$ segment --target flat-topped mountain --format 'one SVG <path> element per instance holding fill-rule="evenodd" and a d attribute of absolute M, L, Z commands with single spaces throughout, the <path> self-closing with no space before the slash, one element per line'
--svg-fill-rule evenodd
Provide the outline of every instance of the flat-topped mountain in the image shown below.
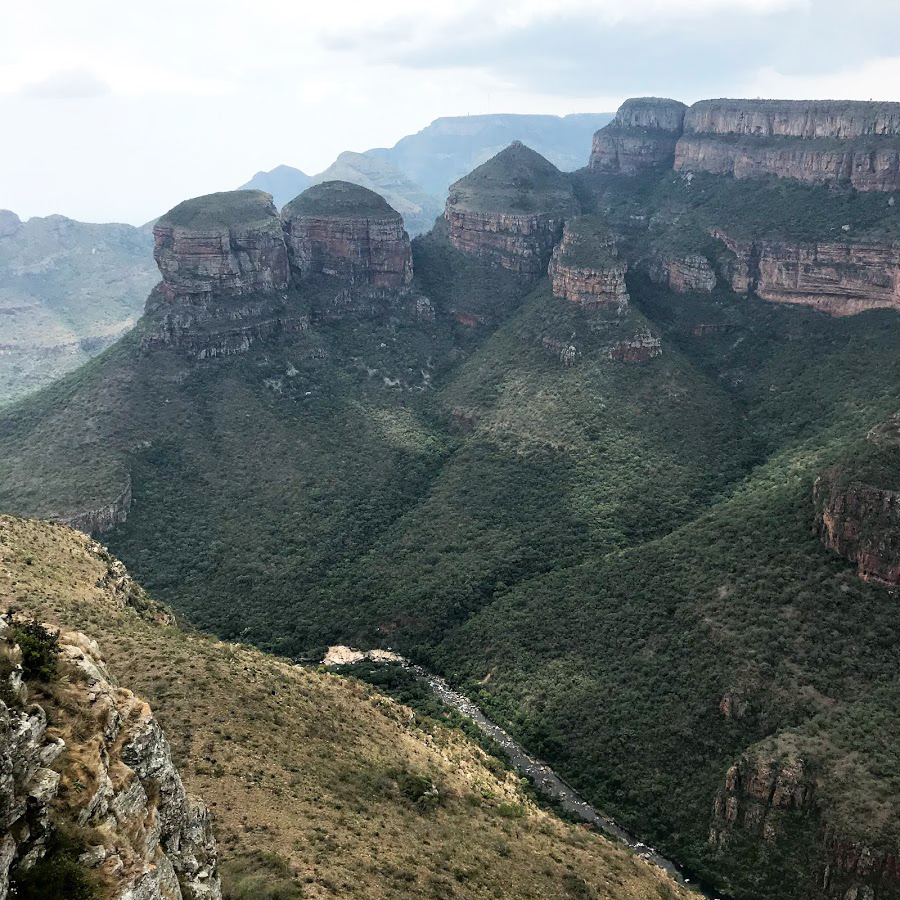
<path fill-rule="evenodd" d="M 676 143 L 682 132 L 686 106 L 676 100 L 651 97 L 629 99 L 622 104 L 611 123 L 594 134 L 589 164 L 591 169 L 601 172 L 635 175 L 648 168 L 671 165 L 674 158 Z"/>

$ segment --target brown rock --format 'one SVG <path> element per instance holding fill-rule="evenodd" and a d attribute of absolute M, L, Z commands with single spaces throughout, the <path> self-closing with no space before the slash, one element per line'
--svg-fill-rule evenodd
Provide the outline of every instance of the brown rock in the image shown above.
<path fill-rule="evenodd" d="M 880 103 L 848 101 L 718 100 L 707 100 L 693 105 L 684 117 L 684 132 L 675 149 L 675 171 L 704 171 L 742 178 L 772 175 L 817 183 L 847 184 L 864 191 L 892 191 L 900 189 L 900 103 Z"/>
<path fill-rule="evenodd" d="M 716 275 L 709 261 L 704 255 L 697 253 L 678 254 L 674 253 L 659 253 L 652 257 L 648 266 L 648 275 L 653 282 L 663 285 L 673 292 L 679 293 L 696 292 L 707 293 L 713 291 L 717 282 Z"/>
<path fill-rule="evenodd" d="M 661 339 L 652 335 L 649 331 L 643 331 L 635 334 L 632 338 L 618 342 L 609 349 L 609 355 L 611 359 L 629 363 L 641 363 L 646 362 L 662 354 Z"/>
<path fill-rule="evenodd" d="M 676 144 L 681 134 L 686 106 L 675 100 L 659 98 L 635 98 L 626 101 L 619 109 L 612 123 L 595 132 L 589 164 L 590 168 L 598 172 L 632 175 L 657 166 L 671 166 L 674 159 Z"/>

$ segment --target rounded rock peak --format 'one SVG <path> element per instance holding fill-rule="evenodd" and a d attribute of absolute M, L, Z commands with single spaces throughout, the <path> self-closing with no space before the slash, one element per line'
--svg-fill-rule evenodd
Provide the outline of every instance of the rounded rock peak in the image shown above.
<path fill-rule="evenodd" d="M 283 208 L 282 215 L 285 219 L 308 216 L 313 217 L 322 217 L 397 220 L 402 220 L 401 215 L 379 194 L 369 189 L 350 182 L 336 180 L 322 182 L 308 188 Z"/>
<path fill-rule="evenodd" d="M 4 209 L 0 209 L 0 238 L 14 236 L 22 227 L 22 222 L 18 215 L 11 211 Z"/>
<path fill-rule="evenodd" d="M 514 141 L 509 146 L 449 187 L 448 209 L 507 214 L 557 214 L 564 216 L 577 214 L 579 207 L 571 180 L 543 156 L 519 141 Z"/>
<path fill-rule="evenodd" d="M 157 226 L 174 226 L 196 231 L 262 224 L 268 225 L 280 222 L 271 194 L 258 190 L 237 190 L 209 194 L 183 201 L 163 215 L 157 222 Z"/>
<path fill-rule="evenodd" d="M 648 97 L 640 97 L 627 99 L 618 109 L 613 124 L 619 127 L 633 127 L 654 128 L 667 131 L 681 132 L 687 107 L 684 103 L 670 98 Z"/>

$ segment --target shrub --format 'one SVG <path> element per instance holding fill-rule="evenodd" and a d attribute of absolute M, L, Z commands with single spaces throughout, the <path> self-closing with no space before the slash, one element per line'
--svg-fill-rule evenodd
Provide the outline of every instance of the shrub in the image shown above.
<path fill-rule="evenodd" d="M 30 680 L 51 681 L 57 676 L 57 659 L 59 652 L 58 636 L 38 623 L 32 622 L 17 626 L 12 635 L 13 640 L 20 646 L 22 653 L 22 662 L 25 678 Z"/>
<path fill-rule="evenodd" d="M 85 849 L 72 836 L 56 830 L 49 840 L 46 855 L 27 871 L 14 873 L 10 886 L 10 896 L 20 900 L 99 900 L 102 896 L 100 883 L 95 874 L 78 862 L 78 855 Z"/>

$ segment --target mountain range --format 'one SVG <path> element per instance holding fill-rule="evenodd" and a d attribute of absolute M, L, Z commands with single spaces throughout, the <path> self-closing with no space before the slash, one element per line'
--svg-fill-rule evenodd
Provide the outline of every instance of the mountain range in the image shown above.
<path fill-rule="evenodd" d="M 335 892 L 389 876 L 394 896 L 493 896 L 507 883 L 536 896 L 621 896 L 611 875 L 549 846 L 548 883 L 535 885 L 532 864 L 496 877 L 483 855 L 454 868 L 451 849 L 408 876 L 394 857 L 384 866 L 359 833 L 373 801 L 408 796 L 392 749 L 387 782 L 357 774 L 377 767 L 362 756 L 327 783 L 345 785 L 329 843 L 288 837 L 277 812 L 300 797 L 285 772 L 308 778 L 308 757 L 269 771 L 262 748 L 279 748 L 337 718 L 312 677 L 295 720 L 268 698 L 298 693 L 286 679 L 339 644 L 399 652 L 460 690 L 596 806 L 679 862 L 716 895 L 749 900 L 892 900 L 900 896 L 900 636 L 895 611 L 900 562 L 897 317 L 900 304 L 900 103 L 632 99 L 595 135 L 579 170 L 568 173 L 518 139 L 449 185 L 442 217 L 411 241 L 399 211 L 376 191 L 338 178 L 313 184 L 279 211 L 267 193 L 246 189 L 190 199 L 161 216 L 153 230 L 160 278 L 136 327 L 98 357 L 0 415 L 0 510 L 61 524 L 8 521 L 1 545 L 15 600 L 38 617 L 99 635 L 147 694 L 158 683 L 173 704 L 171 727 L 215 773 L 273 789 L 264 805 L 197 778 L 225 835 L 262 834 L 282 861 L 256 862 L 246 877 L 290 879 L 317 866 Z M 133 601 L 146 618 L 173 613 L 223 641 L 148 625 L 93 611 L 82 599 L 64 609 L 47 603 L 74 582 L 94 591 L 103 574 L 85 567 L 83 544 L 64 524 L 100 536 L 150 594 Z M 493 847 L 459 786 L 461 848 Z M 440 777 L 404 736 L 408 774 Z M 190 708 L 183 684 L 193 664 L 209 694 Z M 408 834 L 387 823 L 373 827 L 392 852 Z M 418 835 L 429 849 L 447 846 L 437 839 L 442 813 Z M 443 752 L 441 758 L 470 772 L 473 749 Z M 230 864 L 247 866 L 240 839 L 224 841 Z M 652 897 L 682 890 L 671 881 L 635 887 Z M 265 740 L 249 731 L 249 709 L 273 727 Z M 372 717 L 337 699 L 358 729 Z M 505 837 L 509 858 L 532 859 Z M 443 731 L 426 745 L 447 748 Z"/>

